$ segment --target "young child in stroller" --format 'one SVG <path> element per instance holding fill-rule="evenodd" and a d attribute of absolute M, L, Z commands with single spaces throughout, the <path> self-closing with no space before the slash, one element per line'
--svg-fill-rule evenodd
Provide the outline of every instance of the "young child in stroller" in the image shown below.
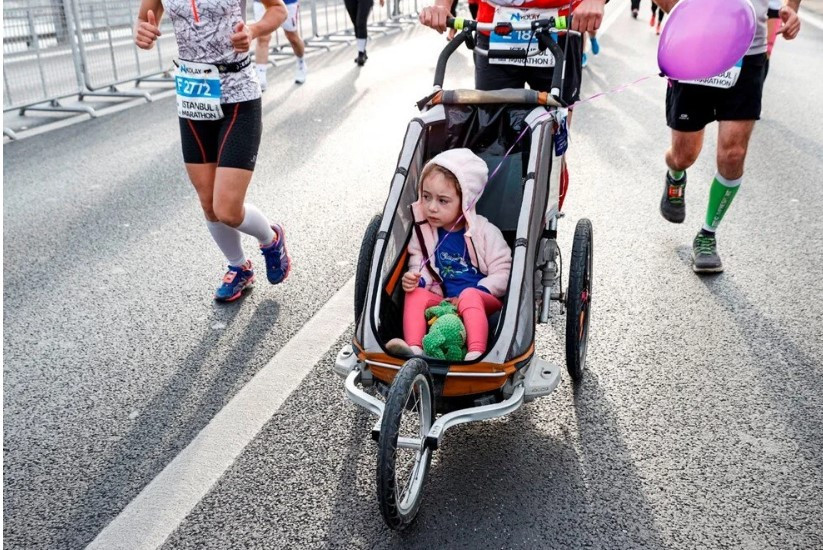
<path fill-rule="evenodd" d="M 427 163 L 421 174 L 417 201 L 412 205 L 414 232 L 408 245 L 409 271 L 402 277 L 402 288 L 406 292 L 403 319 L 404 339 L 394 338 L 386 344 L 387 350 L 396 355 L 423 355 L 422 343 L 427 327 L 424 311 L 448 298 L 456 304 L 466 330 L 467 350 L 465 361 L 477 360 L 486 351 L 489 329 L 488 316 L 503 308 L 501 298 L 506 294 L 512 261 L 512 253 L 500 230 L 484 217 L 476 213 L 475 206 L 488 180 L 488 167 L 482 159 L 465 147 L 441 152 Z"/>

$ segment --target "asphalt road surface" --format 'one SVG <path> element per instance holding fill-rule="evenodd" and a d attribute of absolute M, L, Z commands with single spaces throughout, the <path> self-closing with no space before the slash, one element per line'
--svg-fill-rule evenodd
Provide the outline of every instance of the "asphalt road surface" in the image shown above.
<path fill-rule="evenodd" d="M 345 398 L 341 380 L 329 370 L 337 351 L 351 337 L 351 326 L 327 333 L 306 374 L 217 478 L 160 538 L 164 548 L 799 548 L 823 548 L 823 401 L 819 388 L 823 367 L 823 260 L 821 86 L 823 28 L 805 23 L 796 42 L 778 42 L 765 89 L 763 115 L 752 138 L 743 185 L 718 234 L 725 274 L 698 278 L 689 267 L 690 242 L 701 225 L 715 161 L 716 125 L 709 126 L 703 155 L 689 172 L 687 223 L 671 226 L 658 213 L 668 135 L 664 115 L 665 80 L 656 77 L 577 107 L 570 148 L 571 188 L 560 230 L 561 247 L 568 256 L 575 221 L 588 216 L 594 225 L 595 288 L 586 379 L 575 391 L 566 376 L 556 391 L 501 420 L 460 426 L 449 431 L 434 460 L 419 518 L 401 535 L 386 529 L 375 504 L 375 446 L 368 435 L 372 419 Z M 282 286 L 259 285 L 240 302 L 218 306 L 210 298 L 224 270 L 183 169 L 173 98 L 4 145 L 4 390 L 3 535 L 6 548 L 83 548 L 108 527 L 116 539 L 120 513 L 140 506 L 165 518 L 164 501 L 133 501 L 182 452 L 212 452 L 189 444 L 263 368 L 288 373 L 292 362 L 270 363 L 351 279 L 363 230 L 384 202 L 406 125 L 416 112 L 413 103 L 429 92 L 441 36 L 422 28 L 375 40 L 366 67 L 357 69 L 352 48 L 310 58 L 309 80 L 302 88 L 291 84 L 291 66 L 273 72 L 263 101 L 264 135 L 249 200 L 286 227 L 295 270 Z M 613 18 L 585 72 L 584 98 L 656 72 L 656 37 L 645 20 L 631 20 L 627 1 L 609 3 Z M 548 361 L 563 363 L 563 319 L 538 327 L 536 350 Z M 471 86 L 472 61 L 465 51 L 451 62 L 446 86 Z M 123 548 L 142 548 L 143 538 L 119 538 Z"/>

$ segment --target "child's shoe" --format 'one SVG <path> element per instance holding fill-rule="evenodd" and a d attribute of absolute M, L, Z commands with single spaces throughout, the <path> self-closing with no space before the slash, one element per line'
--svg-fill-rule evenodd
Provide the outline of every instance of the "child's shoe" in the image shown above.
<path fill-rule="evenodd" d="M 402 357 L 410 357 L 416 355 L 423 355 L 423 350 L 418 346 L 409 346 L 402 338 L 394 338 L 386 343 L 385 347 L 391 354 Z"/>
<path fill-rule="evenodd" d="M 224 276 L 222 283 L 215 293 L 214 300 L 224 302 L 230 302 L 235 300 L 241 296 L 244 290 L 252 287 L 254 282 L 254 270 L 253 272 L 251 261 L 247 260 L 242 266 L 228 266 L 228 270 Z"/>
<path fill-rule="evenodd" d="M 469 351 L 466 355 L 464 359 L 464 361 L 474 361 L 481 357 L 483 354 L 483 352 L 477 351 Z"/>
<path fill-rule="evenodd" d="M 270 244 L 265 246 L 261 246 L 261 252 L 265 258 L 267 277 L 271 284 L 277 284 L 282 282 L 288 277 L 291 265 L 286 246 L 286 242 L 284 229 L 278 223 L 271 226 L 275 234 L 275 240 Z"/>

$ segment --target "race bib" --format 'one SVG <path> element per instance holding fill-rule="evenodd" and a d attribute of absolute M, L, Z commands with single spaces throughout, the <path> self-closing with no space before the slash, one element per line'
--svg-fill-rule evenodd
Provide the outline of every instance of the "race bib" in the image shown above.
<path fill-rule="evenodd" d="M 490 33 L 490 50 L 502 51 L 519 49 L 524 51 L 527 47 L 530 54 L 539 53 L 538 41 L 531 30 L 515 31 L 506 36 L 500 36 L 494 33 Z M 497 6 L 495 10 L 494 23 L 509 22 L 513 23 L 526 22 L 558 16 L 558 10 L 551 10 L 527 8 L 523 9 Z M 489 58 L 489 64 L 513 65 L 535 67 L 554 67 L 556 61 L 550 51 L 546 50 L 538 54 L 528 57 L 525 61 L 521 59 Z"/>
<path fill-rule="evenodd" d="M 179 60 L 175 75 L 178 117 L 194 120 L 218 120 L 223 118 L 221 103 L 221 83 L 218 68 L 214 65 Z"/>
<path fill-rule="evenodd" d="M 741 58 L 731 69 L 719 75 L 705 79 L 686 81 L 682 81 L 682 83 L 699 85 L 724 89 L 732 88 L 738 82 L 742 67 L 743 59 Z"/>

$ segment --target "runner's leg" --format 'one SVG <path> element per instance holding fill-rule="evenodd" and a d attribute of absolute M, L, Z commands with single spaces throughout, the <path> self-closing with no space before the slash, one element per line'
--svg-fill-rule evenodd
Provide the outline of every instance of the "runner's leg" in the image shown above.
<path fill-rule="evenodd" d="M 749 141 L 753 131 L 755 121 L 719 121 L 717 163 L 718 171 L 711 185 L 709 200 L 703 230 L 714 233 L 731 204 L 739 188 L 744 171 L 744 165 Z"/>

